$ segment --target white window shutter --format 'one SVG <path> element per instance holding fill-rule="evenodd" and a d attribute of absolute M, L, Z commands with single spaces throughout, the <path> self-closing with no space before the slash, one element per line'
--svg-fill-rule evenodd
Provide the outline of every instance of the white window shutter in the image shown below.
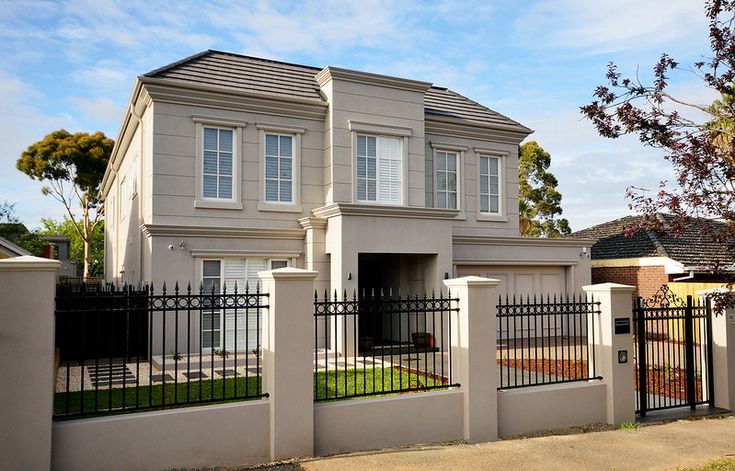
<path fill-rule="evenodd" d="M 235 285 L 236 283 L 238 292 L 244 292 L 245 290 L 246 275 L 245 260 L 243 259 L 227 259 L 224 263 L 225 286 L 228 294 L 232 294 L 235 289 Z"/>
<path fill-rule="evenodd" d="M 258 272 L 267 270 L 267 259 L 263 258 L 247 258 L 247 269 L 246 273 L 247 283 L 250 290 L 255 290 L 257 286 L 259 281 Z"/>

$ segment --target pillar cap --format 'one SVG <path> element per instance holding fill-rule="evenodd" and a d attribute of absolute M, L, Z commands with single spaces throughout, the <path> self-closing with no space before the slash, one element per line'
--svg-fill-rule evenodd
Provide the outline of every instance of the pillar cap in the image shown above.
<path fill-rule="evenodd" d="M 601 283 L 597 284 L 584 286 L 581 288 L 586 292 L 611 292 L 632 293 L 636 288 L 633 286 L 615 283 Z"/>
<path fill-rule="evenodd" d="M 452 287 L 497 287 L 501 280 L 487 278 L 476 276 L 467 276 L 458 278 L 443 280 L 444 285 L 451 288 Z"/>
<path fill-rule="evenodd" d="M 56 272 L 61 268 L 61 261 L 32 256 L 18 256 L 20 257 L 15 257 L 0 259 L 0 271 L 36 271 L 43 272 L 45 271 Z"/>
<path fill-rule="evenodd" d="M 314 280 L 318 275 L 318 271 L 313 271 L 289 267 L 272 270 L 258 272 L 259 278 L 265 280 Z"/>

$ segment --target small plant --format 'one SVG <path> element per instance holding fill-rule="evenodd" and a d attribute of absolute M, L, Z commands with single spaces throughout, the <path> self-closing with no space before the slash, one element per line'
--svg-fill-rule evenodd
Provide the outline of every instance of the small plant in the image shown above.
<path fill-rule="evenodd" d="M 230 355 L 230 352 L 226 350 L 222 349 L 223 350 L 215 350 L 214 354 L 224 359 L 228 359 Z"/>
<path fill-rule="evenodd" d="M 184 357 L 183 355 L 177 352 L 173 354 L 172 357 L 175 361 L 179 361 L 183 359 Z"/>
<path fill-rule="evenodd" d="M 639 429 L 640 425 L 638 423 L 634 422 L 622 422 L 624 423 L 620 424 L 618 428 L 622 430 L 635 430 Z"/>

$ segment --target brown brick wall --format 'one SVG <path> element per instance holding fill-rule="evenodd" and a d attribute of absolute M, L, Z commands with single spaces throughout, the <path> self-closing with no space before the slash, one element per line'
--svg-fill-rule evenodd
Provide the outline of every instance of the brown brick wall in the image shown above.
<path fill-rule="evenodd" d="M 668 282 L 668 277 L 664 271 L 664 267 L 658 266 L 651 267 L 592 267 L 592 284 L 610 282 L 635 286 L 634 298 L 640 296 L 646 298 L 653 296 L 659 289 L 660 287 Z"/>

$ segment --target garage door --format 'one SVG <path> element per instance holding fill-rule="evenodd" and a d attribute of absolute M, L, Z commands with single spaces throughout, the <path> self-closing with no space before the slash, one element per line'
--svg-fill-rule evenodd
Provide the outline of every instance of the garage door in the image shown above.
<path fill-rule="evenodd" d="M 468 276 L 472 275 L 501 280 L 497 291 L 503 298 L 515 296 L 520 297 L 546 295 L 552 296 L 566 293 L 566 279 L 564 267 L 546 267 L 482 266 L 457 266 L 458 276 Z M 536 319 L 532 322 L 525 322 L 513 323 L 497 321 L 497 333 L 498 339 L 508 339 L 515 329 L 515 338 L 529 338 L 536 337 L 537 332 L 543 332 L 546 337 L 562 334 L 565 322 L 561 315 L 556 318 L 553 322 L 544 324 Z M 555 326 L 552 330 L 551 325 Z"/>
<path fill-rule="evenodd" d="M 533 266 L 525 267 L 503 266 L 467 266 L 457 266 L 458 276 L 465 276 L 474 275 L 501 280 L 498 289 L 498 294 L 512 296 L 555 295 L 566 293 L 566 279 L 564 267 L 543 267 Z"/>

